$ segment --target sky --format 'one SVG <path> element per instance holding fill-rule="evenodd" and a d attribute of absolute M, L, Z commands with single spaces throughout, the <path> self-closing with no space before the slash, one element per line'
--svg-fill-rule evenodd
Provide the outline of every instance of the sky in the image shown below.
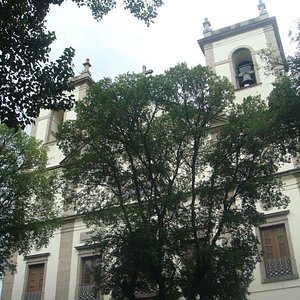
<path fill-rule="evenodd" d="M 62 53 L 64 48 L 71 46 L 75 49 L 74 67 L 77 75 L 83 70 L 83 64 L 86 58 L 90 58 L 92 76 L 96 81 L 104 77 L 115 77 L 119 74 L 130 72 L 141 72 L 143 64 L 155 74 L 159 74 L 181 62 L 185 62 L 190 66 L 205 64 L 204 57 L 198 45 L 197 40 L 203 37 L 203 21 L 206 16 L 209 20 L 213 29 L 219 29 L 258 16 L 257 0 L 164 0 L 165 4 L 159 9 L 157 17 L 149 28 L 141 21 L 133 17 L 129 12 L 124 10 L 122 6 L 122 0 L 118 0 L 117 8 L 112 11 L 100 21 L 94 20 L 90 10 L 86 7 L 78 8 L 71 0 L 67 0 L 60 6 L 52 6 L 47 19 L 47 28 L 56 33 L 57 40 L 51 46 L 51 59 L 57 59 Z M 291 30 L 295 30 L 295 21 L 300 18 L 300 0 L 264 0 L 269 16 L 276 16 L 284 49 L 287 54 L 292 54 L 293 50 L 288 35 Z"/>

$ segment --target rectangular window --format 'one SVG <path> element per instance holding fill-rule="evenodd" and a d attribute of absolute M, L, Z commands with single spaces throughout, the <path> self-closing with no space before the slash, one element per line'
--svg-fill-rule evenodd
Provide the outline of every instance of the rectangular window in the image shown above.
<path fill-rule="evenodd" d="M 25 296 L 25 300 L 40 300 L 42 295 L 42 291 L 44 278 L 44 267 L 45 267 L 44 263 L 40 263 L 40 264 L 29 265 L 28 268 L 28 279 L 27 288 Z"/>
<path fill-rule="evenodd" d="M 52 111 L 51 113 L 49 133 L 48 142 L 51 142 L 56 141 L 56 134 L 58 130 L 58 127 L 63 123 L 64 117 L 64 111 L 62 110 L 58 111 Z"/>
<path fill-rule="evenodd" d="M 96 257 L 89 257 L 87 258 L 83 258 L 82 261 L 82 285 L 93 285 L 94 283 L 94 272 L 96 265 Z"/>
<path fill-rule="evenodd" d="M 286 228 L 284 223 L 280 224 L 274 225 L 273 226 L 265 227 L 260 228 L 260 235 L 265 275 L 265 279 L 268 281 L 288 279 L 294 274 L 293 269 L 293 259 L 290 254 Z"/>
<path fill-rule="evenodd" d="M 99 298 L 95 297 L 94 290 L 93 291 L 94 285 L 94 275 L 96 266 L 99 262 L 99 258 L 96 256 L 92 256 L 94 257 L 84 257 L 81 259 L 82 265 L 81 278 L 81 282 L 79 292 L 79 300 L 95 300 Z"/>

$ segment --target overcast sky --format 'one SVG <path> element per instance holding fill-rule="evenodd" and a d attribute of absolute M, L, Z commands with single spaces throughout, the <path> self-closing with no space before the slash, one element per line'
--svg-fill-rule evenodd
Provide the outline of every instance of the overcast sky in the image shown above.
<path fill-rule="evenodd" d="M 141 21 L 135 19 L 128 11 L 124 11 L 120 0 L 118 8 L 112 11 L 99 22 L 94 20 L 89 9 L 85 7 L 79 8 L 68 0 L 61 6 L 53 6 L 48 17 L 47 28 L 56 32 L 57 39 L 52 46 L 51 58 L 55 59 L 60 55 L 65 47 L 71 46 L 76 49 L 76 55 L 74 61 L 76 75 L 83 69 L 82 63 L 89 57 L 92 66 L 91 71 L 94 79 L 98 80 L 105 76 L 114 77 L 121 73 L 132 72 L 140 72 L 143 64 L 154 70 L 154 74 L 158 74 L 180 62 L 186 61 L 189 66 L 204 64 L 204 57 L 196 41 L 203 37 L 203 30 L 202 23 L 205 17 L 208 17 L 213 29 L 217 29 L 258 16 L 257 0 L 164 0 L 165 4 L 159 9 L 158 16 L 149 28 Z M 264 0 L 269 16 L 276 16 L 285 52 L 289 52 L 291 48 L 288 34 L 295 26 L 295 21 L 299 18 L 300 6 L 300 0 Z"/>

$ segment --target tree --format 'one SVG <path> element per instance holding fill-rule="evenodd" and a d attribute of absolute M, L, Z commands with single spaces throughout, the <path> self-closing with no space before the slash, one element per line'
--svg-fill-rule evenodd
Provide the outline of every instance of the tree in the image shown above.
<path fill-rule="evenodd" d="M 102 291 L 107 292 L 113 289 L 116 296 L 120 289 L 123 295 L 133 300 L 137 284 L 141 291 L 151 291 L 158 282 L 161 293 L 173 295 L 176 291 L 176 277 L 172 270 L 174 251 L 166 241 L 177 241 L 171 238 L 173 233 L 171 224 L 176 221 L 175 215 L 168 214 L 169 221 L 165 216 L 170 206 L 176 208 L 179 202 L 172 194 L 180 162 L 181 150 L 173 141 L 171 118 L 163 114 L 158 118 L 163 104 L 152 99 L 151 90 L 165 98 L 163 89 L 159 90 L 160 77 L 150 82 L 141 75 L 123 75 L 115 82 L 105 79 L 96 84 L 92 89 L 95 95 L 78 105 L 78 118 L 73 126 L 72 122 L 66 123 L 61 134 L 70 138 L 69 142 L 65 139 L 61 145 L 67 155 L 72 152 L 76 153 L 78 146 L 95 150 L 97 152 L 83 152 L 79 158 L 71 156 L 66 168 L 66 174 L 73 187 L 83 186 L 80 195 L 72 188 L 66 192 L 69 199 L 74 199 L 79 213 L 88 213 L 91 224 L 98 224 L 101 229 L 101 273 Z M 81 131 L 83 127 L 87 126 L 86 119 L 90 113 L 97 114 L 95 121 L 99 122 L 95 128 L 90 122 L 88 126 L 92 131 Z M 99 168 L 88 169 L 84 161 L 88 164 L 97 164 Z M 100 194 L 107 200 L 96 201 Z M 101 93 L 101 102 L 98 101 L 98 93 Z M 102 210 L 104 219 L 98 217 Z M 170 274 L 162 274 L 167 268 Z M 169 287 L 168 291 L 164 288 L 167 282 Z M 100 103 L 93 108 L 94 101 Z M 94 156 L 98 161 L 89 160 Z M 163 264 L 169 266 L 163 269 Z M 75 174 L 76 170 L 82 173 Z M 165 230 L 167 225 L 170 230 Z M 99 174 L 94 176 L 94 172 Z"/>
<path fill-rule="evenodd" d="M 297 25 L 297 31 L 292 38 L 292 40 L 296 46 L 296 51 L 294 55 L 287 57 L 287 71 L 277 78 L 274 84 L 274 88 L 271 93 L 269 99 L 269 106 L 273 109 L 274 113 L 274 118 L 280 124 L 282 129 L 285 130 L 290 129 L 290 134 L 294 134 L 295 138 L 299 137 L 300 133 L 300 121 L 299 116 L 297 112 L 300 108 L 300 20 Z M 270 67 L 273 68 L 277 66 L 276 62 L 271 61 Z"/>
<path fill-rule="evenodd" d="M 11 128 L 23 128 L 32 122 L 39 115 L 40 109 L 64 110 L 72 107 L 74 99 L 65 92 L 72 90 L 73 86 L 70 80 L 74 75 L 72 61 L 74 54 L 74 48 L 66 48 L 60 58 L 54 62 L 49 61 L 50 45 L 55 39 L 55 34 L 46 30 L 45 19 L 51 4 L 60 4 L 65 0 L 2 0 L 0 4 L 0 116 L 0 122 Z M 141 0 L 124 0 L 124 7 L 129 10 L 134 16 L 145 21 L 148 26 L 157 14 L 157 8 L 162 5 L 162 0 L 154 0 L 150 2 Z M 116 6 L 116 1 L 112 0 L 108 1 L 82 0 L 72 0 L 80 6 L 85 5 L 91 8 L 94 18 L 99 20 L 112 9 Z"/>
<path fill-rule="evenodd" d="M 45 27 L 45 23 L 44 19 L 49 9 L 49 3 L 42 5 L 43 1 L 16 0 L 10 1 L 3 0 L 0 4 L 0 33 L 1 37 L 0 66 L 0 122 L 11 128 L 24 127 L 32 122 L 34 118 L 38 117 L 41 108 L 50 108 L 56 110 L 70 108 L 73 102 L 71 97 L 65 95 L 65 91 L 70 91 L 73 86 L 69 83 L 70 78 L 74 76 L 72 66 L 72 59 L 75 51 L 71 48 L 65 49 L 63 55 L 55 62 L 49 62 L 50 44 L 55 40 L 55 36 L 53 32 L 48 32 Z"/>
<path fill-rule="evenodd" d="M 66 202 L 73 205 L 91 228 L 94 234 L 90 244 L 101 257 L 101 263 L 96 273 L 101 293 L 108 293 L 111 289 L 116 299 L 135 299 L 138 292 L 157 292 L 158 299 L 174 299 L 181 294 L 187 299 L 246 299 L 248 286 L 252 278 L 252 272 L 259 257 L 257 246 L 258 242 L 252 227 L 263 223 L 263 215 L 256 210 L 256 203 L 261 202 L 266 206 L 287 206 L 288 200 L 280 191 L 281 182 L 275 175 L 278 164 L 286 159 L 286 143 L 290 142 L 287 135 L 283 141 L 273 131 L 273 114 L 259 97 L 248 97 L 241 105 L 234 104 L 234 91 L 228 80 L 219 78 L 208 69 L 200 66 L 189 69 L 185 64 L 180 64 L 161 75 L 147 77 L 140 75 L 128 74 L 119 76 L 115 80 L 103 79 L 91 88 L 87 97 L 76 105 L 77 120 L 65 122 L 59 134 L 59 144 L 66 156 L 64 175 L 66 187 Z"/>
<path fill-rule="evenodd" d="M 294 54 L 295 55 L 288 56 L 287 61 L 288 66 L 289 70 L 289 76 L 293 83 L 294 89 L 295 87 L 298 93 L 299 93 L 300 80 L 300 76 L 299 72 L 300 68 L 300 20 L 298 20 L 297 27 L 297 31 L 292 37 L 292 41 L 296 46 L 296 50 Z"/>
<path fill-rule="evenodd" d="M 240 105 L 236 105 L 228 112 L 225 123 L 218 129 L 216 139 L 209 142 L 206 149 L 198 154 L 196 159 L 190 163 L 190 175 L 197 177 L 202 173 L 203 178 L 199 180 L 195 185 L 191 182 L 190 188 L 192 192 L 192 204 L 190 210 L 190 233 L 188 237 L 192 242 L 192 263 L 187 263 L 184 268 L 184 280 L 183 290 L 187 299 L 196 299 L 198 295 L 202 299 L 247 299 L 247 289 L 252 279 L 252 272 L 258 259 L 257 239 L 253 230 L 253 226 L 259 226 L 264 220 L 263 215 L 258 212 L 256 208 L 257 203 L 261 203 L 267 207 L 271 206 L 279 207 L 288 205 L 288 199 L 280 193 L 280 181 L 275 176 L 278 164 L 285 159 L 280 147 L 281 143 L 273 134 L 268 111 L 266 105 L 258 98 L 249 97 Z M 197 166 L 200 161 L 202 170 L 207 170 L 208 175 L 193 169 L 193 165 Z"/>
<path fill-rule="evenodd" d="M 163 5 L 163 0 L 150 0 L 152 1 L 144 0 L 123 0 L 123 8 L 129 10 L 131 14 L 140 20 L 144 21 L 147 26 L 151 24 L 157 15 L 157 9 Z M 98 1 L 92 0 L 71 0 L 81 6 L 85 5 L 89 7 L 92 11 L 94 18 L 98 20 L 102 19 L 106 14 L 116 7 L 118 1 L 114 0 L 102 0 Z M 65 0 L 57 0 L 55 1 L 51 0 L 56 4 L 60 4 Z"/>
<path fill-rule="evenodd" d="M 15 252 L 25 255 L 32 249 L 34 245 L 41 246 L 46 244 L 54 229 L 58 224 L 56 220 L 58 217 L 58 208 L 54 200 L 55 191 L 54 176 L 47 173 L 46 168 L 47 158 L 46 149 L 38 142 L 34 138 L 30 137 L 20 130 L 16 133 L 13 129 L 8 129 L 5 125 L 1 125 L 0 128 L 0 277 L 2 277 L 7 270 L 14 271 L 15 265 L 10 259 Z"/>

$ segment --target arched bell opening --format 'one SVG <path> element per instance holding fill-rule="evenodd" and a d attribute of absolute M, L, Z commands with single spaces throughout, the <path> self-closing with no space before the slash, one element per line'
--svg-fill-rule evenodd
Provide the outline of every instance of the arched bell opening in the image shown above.
<path fill-rule="evenodd" d="M 232 58 L 234 68 L 236 73 L 236 77 L 237 87 L 240 88 L 249 86 L 256 83 L 257 81 L 256 79 L 254 66 L 250 50 L 246 48 L 240 48 L 233 53 Z"/>

